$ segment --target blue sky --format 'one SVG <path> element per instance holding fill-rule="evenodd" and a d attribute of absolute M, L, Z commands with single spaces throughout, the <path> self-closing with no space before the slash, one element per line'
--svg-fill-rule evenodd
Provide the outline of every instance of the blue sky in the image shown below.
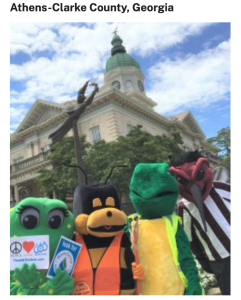
<path fill-rule="evenodd" d="M 11 23 L 10 30 L 11 53 L 10 80 L 11 91 L 10 104 L 11 121 L 10 130 L 14 132 L 36 99 L 41 99 L 60 103 L 75 98 L 77 89 L 88 79 L 97 81 L 101 87 L 103 80 L 103 75 L 106 61 L 110 55 L 112 32 L 118 25 L 118 33 L 121 37 L 128 53 L 138 60 L 145 76 L 145 86 L 147 95 L 159 104 L 154 109 L 162 115 L 171 116 L 186 109 L 191 110 L 207 137 L 213 136 L 222 128 L 230 125 L 230 23 L 224 23 L 75 23 Z"/>

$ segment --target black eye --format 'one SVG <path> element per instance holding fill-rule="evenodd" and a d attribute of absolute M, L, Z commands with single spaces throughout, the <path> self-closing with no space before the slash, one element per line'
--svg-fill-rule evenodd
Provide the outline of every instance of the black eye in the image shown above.
<path fill-rule="evenodd" d="M 177 181 L 182 184 L 185 185 L 187 185 L 189 181 L 184 178 L 180 176 L 178 178 L 177 176 Z"/>
<path fill-rule="evenodd" d="M 200 169 L 197 174 L 196 179 L 198 181 L 199 181 L 203 179 L 205 175 L 205 171 L 202 169 Z"/>
<path fill-rule="evenodd" d="M 33 229 L 38 226 L 40 217 L 38 210 L 37 210 L 33 208 L 28 208 L 24 209 L 20 216 L 21 220 L 21 224 L 27 229 Z"/>
<path fill-rule="evenodd" d="M 63 211 L 59 209 L 54 209 L 56 210 L 53 210 L 49 213 L 47 221 L 47 224 L 50 228 L 55 229 L 59 228 L 63 223 L 64 219 L 64 213 Z"/>

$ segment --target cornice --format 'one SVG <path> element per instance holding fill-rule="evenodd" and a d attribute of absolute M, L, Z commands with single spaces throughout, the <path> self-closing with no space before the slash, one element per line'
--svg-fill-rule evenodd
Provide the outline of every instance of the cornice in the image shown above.
<path fill-rule="evenodd" d="M 53 108 L 58 110 L 61 111 L 63 110 L 62 105 L 57 103 L 45 101 L 43 100 L 37 99 L 30 110 L 28 112 L 18 127 L 15 133 L 19 133 L 25 130 L 27 130 L 23 128 L 26 127 L 34 121 L 41 113 L 45 108 Z"/>
<path fill-rule="evenodd" d="M 15 172 L 10 173 L 10 180 L 13 180 L 18 177 L 24 174 L 26 174 L 30 173 L 34 171 L 36 172 L 40 169 L 48 166 L 52 166 L 51 160 L 47 160 L 40 162 L 31 166 L 27 167 Z"/>
<path fill-rule="evenodd" d="M 196 138 L 203 141 L 205 137 L 199 133 L 193 132 L 185 125 L 179 121 L 168 118 L 161 115 L 156 112 L 149 106 L 145 106 L 140 104 L 138 100 L 127 95 L 111 87 L 107 90 L 103 91 L 96 96 L 93 102 L 86 110 L 83 116 L 88 115 L 88 113 L 98 109 L 98 108 L 110 103 L 114 102 L 131 110 L 142 116 L 143 116 L 152 121 L 165 127 L 169 130 L 173 128 L 178 128 L 184 133 L 193 138 Z M 44 122 L 40 124 L 31 127 L 18 133 L 16 132 L 11 134 L 11 138 L 10 145 L 11 147 L 23 141 L 27 137 L 33 134 L 36 134 L 60 122 L 65 120 L 68 116 L 63 110 L 63 104 L 61 107 L 62 111 L 58 114 L 48 119 Z M 51 106 L 47 101 L 46 105 Z M 52 105 L 55 106 L 55 104 Z"/>
<path fill-rule="evenodd" d="M 135 90 L 131 90 L 126 93 L 127 96 L 131 98 L 133 97 L 134 98 L 139 99 L 144 102 L 146 102 L 144 103 L 150 106 L 153 107 L 157 106 L 157 103 L 150 98 L 149 98 L 145 95 Z"/>
<path fill-rule="evenodd" d="M 29 128 L 18 133 L 13 133 L 11 136 L 10 142 L 10 146 L 13 146 L 24 140 L 24 139 L 33 134 L 37 134 L 45 129 L 46 129 L 52 126 L 53 125 L 55 125 L 61 121 L 64 121 L 67 117 L 68 116 L 65 112 L 61 112 L 61 113 L 48 119 L 44 122 L 40 124 L 32 126 Z"/>
<path fill-rule="evenodd" d="M 133 66 L 125 66 L 121 67 L 118 67 L 105 73 L 104 78 L 105 82 L 110 80 L 115 77 L 119 75 L 126 75 L 128 74 L 133 75 L 133 74 L 137 76 L 142 80 L 144 81 L 145 79 L 145 77 L 141 70 L 140 70 Z"/>
<path fill-rule="evenodd" d="M 106 100 L 105 99 L 109 102 L 114 101 L 136 112 L 140 115 L 142 115 L 155 122 L 169 129 L 173 128 L 177 128 L 179 129 L 189 136 L 193 138 L 198 138 L 196 139 L 202 140 L 204 139 L 203 135 L 195 132 L 193 132 L 185 125 L 179 121 L 170 119 L 160 115 L 152 109 L 144 106 L 138 103 L 138 101 L 132 98 L 131 98 L 117 90 L 113 88 L 112 90 L 107 91 L 102 94 L 101 95 L 101 99 L 96 98 L 93 104 L 86 110 L 85 114 L 86 114 L 93 109 L 95 109 L 98 104 L 98 101 L 102 102 Z"/>

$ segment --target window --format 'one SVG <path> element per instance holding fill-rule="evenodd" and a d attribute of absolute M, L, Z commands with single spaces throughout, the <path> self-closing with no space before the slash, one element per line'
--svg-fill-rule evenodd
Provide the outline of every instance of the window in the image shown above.
<path fill-rule="evenodd" d="M 127 90 L 132 90 L 133 89 L 133 85 L 131 80 L 127 80 L 126 82 L 126 86 Z"/>
<path fill-rule="evenodd" d="M 97 141 L 101 139 L 99 126 L 96 126 L 90 129 L 90 130 L 92 138 L 93 143 L 94 142 Z"/>
<path fill-rule="evenodd" d="M 138 87 L 141 92 L 144 92 L 144 87 L 143 83 L 139 80 L 138 81 Z"/>
<path fill-rule="evenodd" d="M 127 133 L 129 133 L 133 128 L 133 126 L 129 124 L 127 124 Z"/>

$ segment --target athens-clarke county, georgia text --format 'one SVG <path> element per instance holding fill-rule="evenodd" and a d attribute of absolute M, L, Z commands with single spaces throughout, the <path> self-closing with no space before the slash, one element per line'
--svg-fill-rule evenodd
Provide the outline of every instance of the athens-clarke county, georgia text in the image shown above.
<path fill-rule="evenodd" d="M 28 5 L 24 3 L 12 3 L 10 10 L 10 12 L 45 12 L 49 11 L 60 12 L 84 12 L 88 11 L 95 12 L 111 12 L 130 13 L 130 6 L 126 5 L 119 4 L 113 5 L 103 5 L 95 3 L 92 3 L 87 6 L 85 5 L 81 5 L 77 3 L 70 5 L 62 3 L 54 3 L 50 6 L 46 5 Z M 138 3 L 134 3 L 131 7 L 132 11 L 137 12 L 158 12 L 156 13 L 173 12 L 175 7 L 166 3 L 162 5 L 141 5 Z"/>

